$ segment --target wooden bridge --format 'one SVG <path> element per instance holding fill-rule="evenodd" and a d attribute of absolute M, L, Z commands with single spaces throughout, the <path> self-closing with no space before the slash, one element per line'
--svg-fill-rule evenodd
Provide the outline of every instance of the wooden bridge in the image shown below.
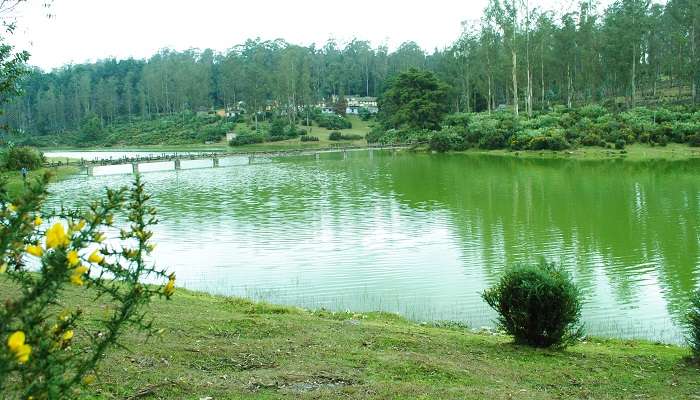
<path fill-rule="evenodd" d="M 76 166 L 85 170 L 89 176 L 93 176 L 95 167 L 104 166 L 131 165 L 132 173 L 139 173 L 139 164 L 172 162 L 174 170 L 182 170 L 182 161 L 195 160 L 212 160 L 211 167 L 220 167 L 220 159 L 231 158 L 247 158 L 247 164 L 252 164 L 259 160 L 267 160 L 278 157 L 313 156 L 318 160 L 321 154 L 334 153 L 343 153 L 343 159 L 347 159 L 348 153 L 353 152 L 368 151 L 371 157 L 374 150 L 388 150 L 395 151 L 410 148 L 410 146 L 402 145 L 372 145 L 368 146 L 355 146 L 296 149 L 271 151 L 211 152 L 171 153 L 164 153 L 157 155 L 129 157 L 125 156 L 117 158 L 86 160 L 87 159 L 75 160 L 66 159 L 66 162 L 54 161 L 45 163 L 44 167 Z"/>

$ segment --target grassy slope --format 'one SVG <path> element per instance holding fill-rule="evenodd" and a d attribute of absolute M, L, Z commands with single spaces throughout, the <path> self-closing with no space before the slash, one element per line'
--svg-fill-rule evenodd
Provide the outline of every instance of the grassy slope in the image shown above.
<path fill-rule="evenodd" d="M 19 171 L 8 171 L 0 172 L 0 176 L 7 179 L 7 185 L 6 187 L 11 197 L 13 197 L 21 193 L 24 188 L 24 183 Z M 63 166 L 64 167 L 50 168 L 42 168 L 34 171 L 30 171 L 29 174 L 28 179 L 34 179 L 43 175 L 45 171 L 50 170 L 54 175 L 54 180 L 59 180 L 76 173 L 79 171 L 77 167 L 73 167 Z"/>
<path fill-rule="evenodd" d="M 292 398 L 303 399 L 464 399 L 504 398 L 539 399 L 697 398 L 700 379 L 700 369 L 682 360 L 688 351 L 677 347 L 629 341 L 592 341 L 561 351 L 541 350 L 512 345 L 506 337 L 472 333 L 463 329 L 420 325 L 389 314 L 373 313 L 365 314 L 313 312 L 179 290 L 172 301 L 156 300 L 150 309 L 158 328 L 166 328 L 162 339 L 143 344 L 143 336 L 129 332 L 123 341 L 131 351 L 120 349 L 109 354 L 100 371 L 98 381 L 89 391 L 101 398 L 165 398 L 264 399 Z M 97 318 L 105 304 L 71 288 L 64 299 L 68 305 L 81 304 L 86 310 L 86 318 Z M 8 283 L 0 279 L 0 301 L 9 294 Z M 78 342 L 85 339 L 77 333 Z"/>
<path fill-rule="evenodd" d="M 320 127 L 314 123 L 313 127 L 298 126 L 306 131 L 310 130 L 309 135 L 318 137 L 320 141 L 314 142 L 301 142 L 299 138 L 282 141 L 262 143 L 235 147 L 230 147 L 225 150 L 230 152 L 241 151 L 272 150 L 278 150 L 301 149 L 327 147 L 336 145 L 340 145 L 344 146 L 353 145 L 357 146 L 366 145 L 365 139 L 355 140 L 331 141 L 328 139 L 330 132 L 335 131 Z M 340 130 L 341 133 L 346 135 L 353 134 L 364 136 L 370 131 L 369 125 L 372 121 L 362 121 L 358 116 L 348 116 L 353 128 Z"/>

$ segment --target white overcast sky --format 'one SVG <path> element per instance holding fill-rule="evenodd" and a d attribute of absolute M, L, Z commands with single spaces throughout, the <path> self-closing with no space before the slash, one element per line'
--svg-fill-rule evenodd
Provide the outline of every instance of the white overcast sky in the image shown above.
<path fill-rule="evenodd" d="M 52 18 L 46 18 L 42 0 L 30 0 L 17 11 L 18 29 L 13 40 L 18 48 L 30 50 L 31 55 L 30 64 L 48 70 L 68 63 L 79 63 L 112 57 L 122 59 L 130 57 L 147 58 L 163 47 L 179 50 L 193 48 L 211 48 L 218 51 L 223 51 L 250 38 L 274 39 L 282 38 L 291 43 L 304 45 L 325 43 L 328 38 L 333 38 L 342 43 L 355 37 L 372 41 L 372 45 L 387 44 L 391 51 L 404 41 L 413 40 L 426 50 L 445 47 L 457 38 L 461 30 L 460 21 L 479 19 L 487 0 L 415 0 L 393 1 L 370 0 L 335 1 L 321 0 L 267 0 L 249 1 L 202 0 L 192 1 L 170 0 L 55 0 L 51 10 Z M 557 11 L 574 8 L 578 1 L 570 0 L 530 0 L 531 5 L 556 6 Z"/>

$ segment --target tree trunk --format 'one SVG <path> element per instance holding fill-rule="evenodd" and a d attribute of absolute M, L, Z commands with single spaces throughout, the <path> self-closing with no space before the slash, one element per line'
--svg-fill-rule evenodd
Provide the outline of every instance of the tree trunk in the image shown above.
<path fill-rule="evenodd" d="M 631 74 L 631 104 L 633 108 L 636 104 L 636 63 L 637 65 L 636 55 L 637 51 L 636 50 L 636 45 L 637 44 L 633 45 L 633 58 Z"/>
<path fill-rule="evenodd" d="M 530 37 L 529 26 L 530 22 L 529 17 L 530 19 L 529 1 L 526 1 L 526 48 L 527 80 L 527 84 L 526 105 L 528 117 L 532 115 L 532 80 L 530 64 L 530 58 L 529 49 Z"/>
<path fill-rule="evenodd" d="M 691 26 L 690 44 L 691 50 L 691 71 L 695 71 L 693 73 L 694 76 L 691 77 L 692 82 L 691 87 L 692 99 L 694 105 L 697 100 L 697 85 L 700 78 L 700 71 L 698 71 L 699 66 L 696 57 L 696 47 L 695 40 L 696 42 L 695 20 L 693 19 Z"/>
<path fill-rule="evenodd" d="M 572 80 L 571 69 L 569 64 L 567 64 L 567 106 L 570 110 L 572 107 L 572 93 L 573 87 Z"/>
<path fill-rule="evenodd" d="M 542 100 L 541 109 L 544 110 L 545 104 L 545 90 L 544 69 L 544 41 L 543 39 L 541 46 L 541 98 Z"/>
<path fill-rule="evenodd" d="M 513 42 L 512 53 L 512 64 L 513 62 L 512 70 L 513 92 L 513 108 L 516 118 L 519 114 L 518 101 L 518 94 L 517 71 L 517 55 L 515 47 Z"/>

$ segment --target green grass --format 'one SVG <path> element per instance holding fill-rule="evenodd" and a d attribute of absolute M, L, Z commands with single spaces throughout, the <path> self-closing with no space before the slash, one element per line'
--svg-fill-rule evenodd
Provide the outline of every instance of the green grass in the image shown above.
<path fill-rule="evenodd" d="M 42 168 L 29 172 L 27 180 L 32 180 L 42 176 L 47 171 L 51 171 L 53 174 L 53 180 L 59 180 L 64 179 L 69 176 L 78 173 L 79 171 L 78 167 L 66 166 L 60 166 L 62 167 L 50 168 Z M 0 173 L 0 177 L 7 178 L 7 183 L 6 188 L 10 197 L 14 197 L 24 192 L 25 184 L 19 171 L 4 171 Z"/>
<path fill-rule="evenodd" d="M 441 327 L 410 322 L 395 315 L 382 313 L 355 314 L 304 310 L 179 290 L 172 301 L 156 300 L 150 310 L 157 327 L 166 329 L 163 338 L 144 344 L 142 335 L 128 331 L 123 342 L 129 350 L 117 349 L 108 355 L 88 396 L 109 399 L 138 398 L 293 399 L 507 399 L 640 399 L 697 398 L 700 369 L 683 359 L 690 353 L 685 348 L 635 341 L 591 340 L 562 351 L 536 349 L 513 345 L 507 337 L 473 333 L 458 325 Z M 62 300 L 68 305 L 79 305 L 85 309 L 87 319 L 98 318 L 106 305 L 77 289 L 69 289 Z M 6 281 L 0 280 L 0 302 L 11 293 Z M 86 334 L 76 331 L 76 341 L 84 343 Z"/>

